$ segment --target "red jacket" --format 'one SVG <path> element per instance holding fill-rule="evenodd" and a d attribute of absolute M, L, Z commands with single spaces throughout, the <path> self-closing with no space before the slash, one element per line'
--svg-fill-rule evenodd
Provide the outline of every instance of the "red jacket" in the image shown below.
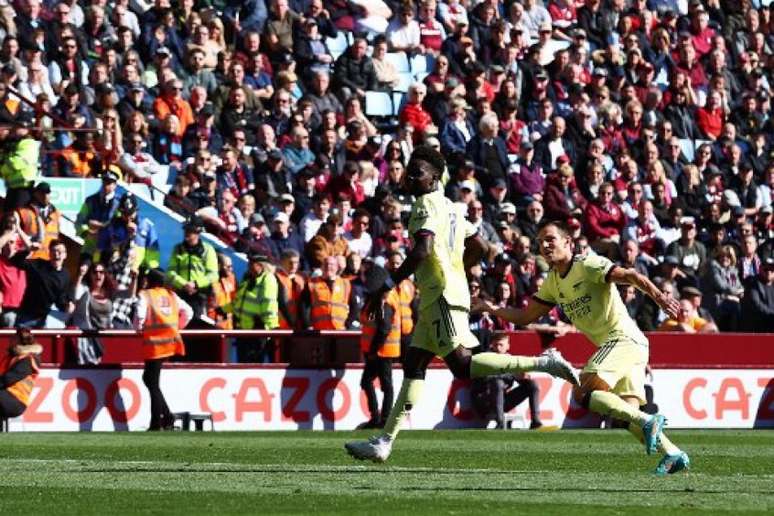
<path fill-rule="evenodd" d="M 608 238 L 615 235 L 621 235 L 626 225 L 626 216 L 618 205 L 611 203 L 607 209 L 595 202 L 588 205 L 585 211 L 585 232 L 590 241 L 594 241 L 600 238 Z"/>
<path fill-rule="evenodd" d="M 432 119 L 429 113 L 419 104 L 407 103 L 404 107 L 399 116 L 400 122 L 406 124 L 413 126 L 414 130 L 414 139 L 415 143 L 422 140 L 421 139 L 422 134 L 428 126 L 432 125 Z"/>
<path fill-rule="evenodd" d="M 711 112 L 707 107 L 702 107 L 696 111 L 696 117 L 697 125 L 704 135 L 712 136 L 716 139 L 720 136 L 725 117 L 721 108 L 717 108 Z"/>

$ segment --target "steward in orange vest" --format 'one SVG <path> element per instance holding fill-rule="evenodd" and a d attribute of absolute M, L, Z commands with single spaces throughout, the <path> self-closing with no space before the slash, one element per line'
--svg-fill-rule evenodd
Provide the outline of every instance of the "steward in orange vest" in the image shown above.
<path fill-rule="evenodd" d="M 172 429 L 173 417 L 160 388 L 160 374 L 163 361 L 173 355 L 185 355 L 185 348 L 179 330 L 187 324 L 193 316 L 193 309 L 170 289 L 164 286 L 165 278 L 163 271 L 153 268 L 147 274 L 147 287 L 140 292 L 134 323 L 136 329 L 142 331 L 145 367 L 142 379 L 149 391 L 151 402 L 151 418 L 148 430 Z"/>
<path fill-rule="evenodd" d="M 276 274 L 279 285 L 279 294 L 278 299 L 279 303 L 280 329 L 296 329 L 299 325 L 299 304 L 307 282 L 302 273 L 298 271 L 300 262 L 300 257 L 295 250 L 290 249 L 283 252 L 281 259 L 281 268 L 278 268 Z"/>
<path fill-rule="evenodd" d="M 60 213 L 50 201 L 51 187 L 47 182 L 41 182 L 34 187 L 31 202 L 18 210 L 21 229 L 28 235 L 33 243 L 40 244 L 38 248 L 28 256 L 28 259 L 39 259 L 50 260 L 50 242 L 59 238 L 60 228 Z"/>
<path fill-rule="evenodd" d="M 219 279 L 212 284 L 212 291 L 209 297 L 208 308 L 208 316 L 215 321 L 216 328 L 227 329 L 233 329 L 233 314 L 229 313 L 222 313 L 217 308 L 226 306 L 234 300 L 237 288 L 236 279 L 234 273 L 231 259 L 227 256 L 222 254 L 218 254 L 219 268 Z"/>
<path fill-rule="evenodd" d="M 90 132 L 83 131 L 75 133 L 75 140 L 72 144 L 61 151 L 58 161 L 59 175 L 63 177 L 78 177 L 82 178 L 91 177 L 96 177 L 96 173 L 100 168 L 100 161 L 98 153 L 94 145 L 94 134 Z"/>
<path fill-rule="evenodd" d="M 361 425 L 357 428 L 382 428 L 388 417 L 393 403 L 392 359 L 400 357 L 401 323 L 401 302 L 397 289 L 392 289 L 381 297 L 378 297 L 389 273 L 381 267 L 374 265 L 367 271 L 365 281 L 368 300 L 360 315 L 362 334 L 360 341 L 365 363 L 360 385 L 366 395 L 370 419 Z M 380 414 L 373 381 L 378 377 L 383 395 L 382 409 Z"/>
<path fill-rule="evenodd" d="M 28 329 L 18 329 L 17 334 L 17 340 L 8 348 L 8 352 L 0 357 L 0 418 L 10 418 L 20 416 L 26 409 L 30 402 L 30 396 L 35 380 L 39 373 L 39 360 L 38 356 L 42 351 L 42 346 L 36 343 Z"/>
<path fill-rule="evenodd" d="M 358 315 L 351 312 L 353 300 L 352 291 L 350 282 L 338 276 L 339 263 L 337 257 L 329 256 L 323 263 L 323 276 L 310 279 L 305 292 L 305 305 L 309 307 L 309 314 L 305 313 L 308 324 L 305 326 L 317 330 L 346 330 L 351 317 Z"/>

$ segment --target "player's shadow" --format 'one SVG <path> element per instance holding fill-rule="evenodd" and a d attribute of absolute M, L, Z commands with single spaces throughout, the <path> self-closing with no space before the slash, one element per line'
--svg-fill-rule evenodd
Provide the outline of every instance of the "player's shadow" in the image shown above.
<path fill-rule="evenodd" d="M 763 390 L 754 421 L 753 428 L 774 428 L 774 377 L 767 384 Z"/>
<path fill-rule="evenodd" d="M 125 431 L 129 430 L 126 418 L 126 407 L 120 389 L 116 389 L 112 400 L 105 400 L 106 392 L 102 392 L 101 385 L 109 385 L 122 378 L 122 369 L 118 367 L 106 369 L 104 365 L 99 368 L 101 382 L 92 382 L 86 378 L 85 371 L 93 368 L 86 366 L 75 368 L 60 369 L 59 379 L 66 382 L 72 380 L 77 394 L 74 400 L 69 396 L 61 402 L 68 407 L 66 417 L 76 420 L 81 431 L 91 431 L 95 419 L 104 408 L 108 410 L 115 431 Z"/>
<path fill-rule="evenodd" d="M 444 408 L 441 421 L 432 428 L 437 429 L 445 429 L 465 427 L 471 428 L 484 427 L 485 425 L 480 419 L 473 406 L 470 394 L 470 389 L 471 381 L 466 379 L 461 379 L 455 378 L 450 385 L 445 401 Z"/>
<path fill-rule="evenodd" d="M 313 428 L 315 418 L 320 417 L 324 430 L 335 430 L 337 417 L 333 399 L 344 373 L 344 369 L 324 369 L 316 370 L 313 375 L 303 374 L 297 369 L 288 368 L 282 381 L 280 392 L 280 397 L 282 420 L 295 422 L 299 429 L 308 430 Z"/>

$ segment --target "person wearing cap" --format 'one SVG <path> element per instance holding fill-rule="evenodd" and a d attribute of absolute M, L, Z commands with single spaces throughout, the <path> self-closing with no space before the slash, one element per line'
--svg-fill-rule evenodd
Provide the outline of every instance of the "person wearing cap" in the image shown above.
<path fill-rule="evenodd" d="M 32 199 L 27 205 L 17 210 L 21 230 L 27 234 L 32 244 L 31 253 L 29 259 L 41 259 L 48 260 L 50 256 L 49 242 L 59 238 L 60 228 L 60 213 L 51 202 L 51 188 L 48 182 L 40 182 L 33 188 Z"/>
<path fill-rule="evenodd" d="M 757 275 L 748 277 L 744 283 L 745 294 L 742 300 L 741 330 L 759 333 L 774 333 L 774 259 L 770 256 L 763 260 Z"/>
<path fill-rule="evenodd" d="M 450 110 L 448 116 L 444 122 L 439 136 L 441 147 L 444 153 L 458 152 L 464 154 L 468 142 L 472 139 L 476 132 L 474 127 L 468 116 L 469 107 L 466 101 L 463 97 L 453 97 L 450 102 Z"/>
<path fill-rule="evenodd" d="M 29 130 L 32 125 L 32 119 L 28 112 L 22 111 L 17 116 L 18 123 L 11 127 L 0 127 L 0 174 L 5 183 L 6 190 L 4 208 L 7 211 L 26 205 L 30 200 L 32 186 L 39 173 L 39 163 L 41 151 L 41 143 L 32 137 Z"/>
<path fill-rule="evenodd" d="M 234 325 L 236 329 L 249 330 L 271 330 L 279 327 L 279 284 L 268 256 L 257 253 L 249 253 L 248 258 L 248 267 L 239 284 L 233 301 L 222 308 L 224 312 L 233 314 Z M 237 361 L 241 363 L 268 363 L 274 361 L 274 347 L 270 339 L 264 338 L 249 337 L 236 339 Z"/>
<path fill-rule="evenodd" d="M 696 220 L 692 217 L 683 217 L 680 221 L 680 226 L 681 234 L 679 239 L 671 243 L 667 248 L 665 254 L 677 258 L 681 271 L 692 278 L 698 278 L 704 271 L 707 260 L 707 254 L 706 247 L 696 239 L 697 233 Z"/>
<path fill-rule="evenodd" d="M 102 173 L 102 183 L 99 191 L 86 198 L 76 218 L 75 225 L 77 233 L 84 241 L 81 251 L 82 254 L 91 254 L 96 250 L 97 235 L 100 229 L 106 226 L 115 216 L 119 206 L 120 197 L 116 194 L 117 182 L 121 177 L 114 168 L 109 168 Z"/>
<path fill-rule="evenodd" d="M 133 320 L 133 327 L 142 333 L 144 366 L 143 381 L 149 392 L 151 403 L 151 416 L 148 431 L 173 430 L 174 419 L 160 387 L 160 376 L 163 362 L 173 356 L 185 356 L 185 347 L 180 332 L 194 317 L 193 309 L 165 284 L 165 275 L 161 269 L 151 269 L 146 276 L 146 286 L 139 292 L 137 307 Z"/>
<path fill-rule="evenodd" d="M 487 189 L 487 191 L 481 200 L 485 204 L 484 217 L 486 220 L 491 222 L 496 220 L 502 207 L 507 201 L 509 197 L 508 188 L 508 184 L 505 179 L 499 178 L 493 180 Z"/>
<path fill-rule="evenodd" d="M 184 240 L 173 248 L 169 261 L 167 276 L 170 286 L 194 309 L 194 318 L 199 318 L 205 313 L 207 300 L 212 290 L 212 284 L 218 280 L 218 264 L 217 253 L 212 245 L 201 239 L 201 233 L 204 229 L 201 221 L 195 218 L 186 221 L 183 227 Z"/>
<path fill-rule="evenodd" d="M 305 255 L 304 254 L 305 243 L 300 233 L 296 230 L 291 230 L 290 216 L 284 211 L 278 211 L 271 220 L 270 234 L 269 243 L 273 256 L 278 257 L 282 256 L 286 250 L 293 250 L 301 256 Z M 284 194 L 280 200 L 283 206 L 292 205 L 292 196 L 289 194 Z"/>
<path fill-rule="evenodd" d="M 37 343 L 28 329 L 18 329 L 15 337 L 11 338 L 7 349 L 0 357 L 0 420 L 13 418 L 21 416 L 29 405 L 34 384 L 40 369 L 40 355 L 44 348 Z"/>
<path fill-rule="evenodd" d="M 154 223 L 147 217 L 141 217 L 139 213 L 139 205 L 136 197 L 132 193 L 126 192 L 119 202 L 118 209 L 110 222 L 99 230 L 97 237 L 97 243 L 94 261 L 103 260 L 108 266 L 109 271 L 117 280 L 121 288 L 126 288 L 131 282 L 131 273 L 136 274 L 140 268 L 147 269 L 158 268 L 160 259 L 159 238 Z"/>
<path fill-rule="evenodd" d="M 509 177 L 512 198 L 515 198 L 518 205 L 523 207 L 529 205 L 533 200 L 541 202 L 543 198 L 543 194 L 545 190 L 546 182 L 542 166 L 539 162 L 534 160 L 535 153 L 533 143 L 528 140 L 521 143 L 519 151 L 519 157 L 510 170 Z"/>
<path fill-rule="evenodd" d="M 365 364 L 360 384 L 361 388 L 365 392 L 370 419 L 359 425 L 357 429 L 383 428 L 389 415 L 393 402 L 392 361 L 400 357 L 401 347 L 401 301 L 397 288 L 384 293 L 380 289 L 390 273 L 381 267 L 373 264 L 365 274 L 366 302 L 359 315 L 361 327 L 360 347 L 364 357 Z M 378 378 L 380 382 L 380 387 L 383 393 L 382 407 L 380 412 L 373 381 Z"/>

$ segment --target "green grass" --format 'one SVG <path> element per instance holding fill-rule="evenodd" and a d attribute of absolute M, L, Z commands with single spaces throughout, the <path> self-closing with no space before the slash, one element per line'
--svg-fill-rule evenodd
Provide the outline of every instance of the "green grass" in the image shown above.
<path fill-rule="evenodd" d="M 693 465 L 691 472 L 659 479 L 650 473 L 660 457 L 648 456 L 624 431 L 564 431 L 553 433 L 483 431 L 403 431 L 387 465 L 353 462 L 342 449 L 345 441 L 368 434 L 347 432 L 225 433 L 22 433 L 0 434 L 0 515 L 10 514 L 313 514 L 347 513 L 352 514 L 562 514 L 566 516 L 659 513 L 772 513 L 774 509 L 774 431 L 672 431 L 669 436 L 690 453 Z"/>

